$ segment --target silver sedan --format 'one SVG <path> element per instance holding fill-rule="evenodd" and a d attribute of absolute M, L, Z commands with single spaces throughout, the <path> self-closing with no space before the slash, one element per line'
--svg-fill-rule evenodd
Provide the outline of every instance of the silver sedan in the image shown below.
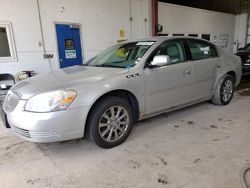
<path fill-rule="evenodd" d="M 63 69 L 43 75 L 37 76 L 18 83 L 10 90 L 5 99 L 2 114 L 6 127 L 11 127 L 14 133 L 23 138 L 32 142 L 53 142 L 78 138 L 88 135 L 94 143 L 101 147 L 110 148 L 121 144 L 128 136 L 135 122 L 146 118 L 201 102 L 210 100 L 217 105 L 228 105 L 233 97 L 235 87 L 239 84 L 241 77 L 241 61 L 239 57 L 228 54 L 218 47 L 204 40 L 191 38 L 176 38 L 158 37 L 119 44 L 107 49 L 83 65 Z"/>

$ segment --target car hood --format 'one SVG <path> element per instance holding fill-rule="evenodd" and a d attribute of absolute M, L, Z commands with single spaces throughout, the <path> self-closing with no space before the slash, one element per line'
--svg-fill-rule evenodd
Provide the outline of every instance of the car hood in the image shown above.
<path fill-rule="evenodd" d="M 22 99 L 28 99 L 32 96 L 44 92 L 51 91 L 61 89 L 74 89 L 74 85 L 75 86 L 79 84 L 83 85 L 92 84 L 121 74 L 127 72 L 127 69 L 115 68 L 94 67 L 84 66 L 74 66 L 45 74 L 33 77 L 18 83 L 12 87 L 12 90 L 20 95 Z"/>

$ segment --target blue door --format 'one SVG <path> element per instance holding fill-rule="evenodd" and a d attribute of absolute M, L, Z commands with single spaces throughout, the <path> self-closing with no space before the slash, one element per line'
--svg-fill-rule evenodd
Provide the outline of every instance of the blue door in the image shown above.
<path fill-rule="evenodd" d="M 75 27 L 72 27 L 72 25 L 60 24 L 56 24 L 56 30 L 58 45 L 59 52 L 60 68 L 68 67 L 76 65 L 81 65 L 83 62 L 82 57 L 82 53 L 80 36 L 80 32 L 79 28 Z"/>

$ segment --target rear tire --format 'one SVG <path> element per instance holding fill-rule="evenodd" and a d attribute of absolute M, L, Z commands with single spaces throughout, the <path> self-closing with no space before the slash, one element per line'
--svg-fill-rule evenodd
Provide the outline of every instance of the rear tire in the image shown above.
<path fill-rule="evenodd" d="M 233 97 L 235 89 L 235 78 L 230 75 L 227 74 L 223 76 L 218 82 L 215 89 L 214 94 L 211 100 L 213 104 L 218 105 L 228 105 L 231 101 Z"/>
<path fill-rule="evenodd" d="M 88 122 L 87 122 L 89 138 L 100 147 L 105 148 L 111 148 L 116 146 L 120 144 L 126 140 L 130 133 L 132 129 L 133 125 L 133 118 L 132 109 L 129 103 L 125 100 L 119 97 L 113 96 L 107 96 L 99 101 L 92 109 L 88 118 Z"/>

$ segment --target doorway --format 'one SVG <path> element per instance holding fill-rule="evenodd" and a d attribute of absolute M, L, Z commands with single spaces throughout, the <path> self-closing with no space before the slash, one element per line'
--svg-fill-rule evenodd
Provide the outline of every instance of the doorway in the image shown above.
<path fill-rule="evenodd" d="M 82 53 L 81 43 L 80 34 L 80 29 L 79 25 L 71 24 L 56 24 L 56 31 L 58 46 L 59 56 L 60 68 L 71 67 L 69 66 L 79 65 L 83 64 Z"/>

